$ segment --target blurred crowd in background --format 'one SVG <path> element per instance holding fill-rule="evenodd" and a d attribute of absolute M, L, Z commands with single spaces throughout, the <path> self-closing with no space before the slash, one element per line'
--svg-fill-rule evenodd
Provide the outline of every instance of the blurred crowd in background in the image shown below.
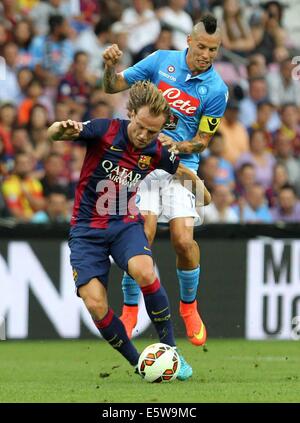
<path fill-rule="evenodd" d="M 108 45 L 116 42 L 124 53 L 117 70 L 121 71 L 158 49 L 185 49 L 187 36 L 202 14 L 209 12 L 215 14 L 222 29 L 222 44 L 215 67 L 229 87 L 230 95 L 227 109 L 218 131 L 211 142 L 208 150 L 202 155 L 198 173 L 212 193 L 212 203 L 205 209 L 205 223 L 251 223 L 300 222 L 300 22 L 300 2 L 296 0 L 275 1 L 241 0 L 210 1 L 201 0 L 1 0 L 0 8 L 0 220 L 41 223 L 69 221 L 76 187 L 85 153 L 85 146 L 79 143 L 58 142 L 52 143 L 47 140 L 47 127 L 54 121 L 71 119 L 83 121 L 93 118 L 126 118 L 127 92 L 111 95 L 105 94 L 102 88 L 103 66 L 101 54 Z"/>

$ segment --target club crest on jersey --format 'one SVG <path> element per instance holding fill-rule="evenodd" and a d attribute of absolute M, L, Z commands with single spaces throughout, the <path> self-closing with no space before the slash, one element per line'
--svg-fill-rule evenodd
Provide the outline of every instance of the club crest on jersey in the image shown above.
<path fill-rule="evenodd" d="M 169 73 L 174 73 L 175 71 L 175 67 L 173 65 L 169 65 L 167 69 Z"/>
<path fill-rule="evenodd" d="M 141 155 L 139 158 L 138 163 L 138 167 L 143 170 L 149 168 L 151 161 L 151 156 Z"/>

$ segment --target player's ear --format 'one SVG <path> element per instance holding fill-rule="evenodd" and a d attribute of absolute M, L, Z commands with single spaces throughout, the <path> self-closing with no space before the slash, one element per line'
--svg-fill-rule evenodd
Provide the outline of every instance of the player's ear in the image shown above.
<path fill-rule="evenodd" d="M 192 39 L 191 35 L 189 34 L 187 37 L 187 43 L 189 47 L 190 47 Z"/>

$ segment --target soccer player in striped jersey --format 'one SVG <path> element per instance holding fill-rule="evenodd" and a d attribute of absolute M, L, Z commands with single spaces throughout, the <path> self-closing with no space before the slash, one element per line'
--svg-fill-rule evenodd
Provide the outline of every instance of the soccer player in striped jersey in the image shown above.
<path fill-rule="evenodd" d="M 177 177 L 181 182 L 190 181 L 199 205 L 210 202 L 210 195 L 199 178 L 195 174 L 180 163 L 178 157 L 161 145 L 157 137 L 169 116 L 169 107 L 161 92 L 151 82 L 138 82 L 131 87 L 128 108 L 130 120 L 106 119 L 97 119 L 83 123 L 70 120 L 55 123 L 48 129 L 49 139 L 54 140 L 77 140 L 86 141 L 87 150 L 76 192 L 69 241 L 74 279 L 78 294 L 84 302 L 102 336 L 134 366 L 138 363 L 139 354 L 130 340 L 122 322 L 108 306 L 107 287 L 110 264 L 110 254 L 118 266 L 134 278 L 142 290 L 147 311 L 155 327 L 161 342 L 175 346 L 175 342 L 167 295 L 154 270 L 151 250 L 144 231 L 143 219 L 135 203 L 136 190 L 140 182 L 154 169 L 160 168 Z M 192 369 L 181 355 L 181 368 L 178 378 L 184 380 L 192 376 Z"/>
<path fill-rule="evenodd" d="M 192 32 L 187 38 L 188 49 L 181 51 L 173 51 L 159 50 L 120 73 L 116 73 L 115 66 L 122 54 L 117 45 L 110 46 L 102 53 L 105 65 L 104 78 L 104 87 L 107 92 L 113 93 L 125 90 L 138 80 L 149 80 L 157 85 L 163 93 L 171 108 L 171 116 L 160 137 L 162 142 L 180 153 L 181 162 L 194 172 L 198 171 L 199 155 L 207 146 L 217 128 L 224 113 L 228 96 L 227 87 L 213 66 L 221 41 L 221 35 L 215 17 L 205 14 L 194 27 Z M 188 338 L 196 346 L 203 345 L 206 340 L 206 329 L 198 311 L 196 296 L 200 275 L 200 250 L 193 238 L 194 224 L 199 224 L 199 217 L 196 211 L 193 195 L 174 179 L 167 179 L 164 170 L 157 170 L 146 178 L 148 184 L 155 179 L 160 182 L 158 193 L 144 189 L 140 190 L 139 208 L 145 216 L 145 231 L 151 244 L 155 236 L 157 223 L 169 223 L 171 238 L 177 257 L 177 272 L 180 288 L 180 314 L 184 321 Z M 129 276 L 125 274 L 122 282 L 124 294 L 124 306 L 121 318 L 130 337 L 137 321 L 139 288 Z"/>

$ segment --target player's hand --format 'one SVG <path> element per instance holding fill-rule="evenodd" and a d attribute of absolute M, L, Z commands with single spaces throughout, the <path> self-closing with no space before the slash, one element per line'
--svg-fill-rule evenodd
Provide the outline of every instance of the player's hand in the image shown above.
<path fill-rule="evenodd" d="M 60 139 L 64 139 L 64 140 L 76 138 L 80 133 L 83 129 L 83 125 L 82 122 L 72 121 L 74 120 L 68 119 L 70 120 L 58 122 L 58 126 L 55 135 L 55 139 L 59 140 Z"/>
<path fill-rule="evenodd" d="M 103 60 L 105 65 L 109 67 L 112 67 L 116 65 L 123 54 L 123 53 L 119 48 L 117 44 L 114 44 L 105 49 L 102 55 Z"/>
<path fill-rule="evenodd" d="M 179 152 L 178 147 L 178 143 L 176 142 L 170 137 L 166 135 L 161 133 L 158 137 L 159 141 L 161 142 L 163 146 L 167 147 L 169 152 L 173 152 L 176 154 L 180 153 Z"/>

